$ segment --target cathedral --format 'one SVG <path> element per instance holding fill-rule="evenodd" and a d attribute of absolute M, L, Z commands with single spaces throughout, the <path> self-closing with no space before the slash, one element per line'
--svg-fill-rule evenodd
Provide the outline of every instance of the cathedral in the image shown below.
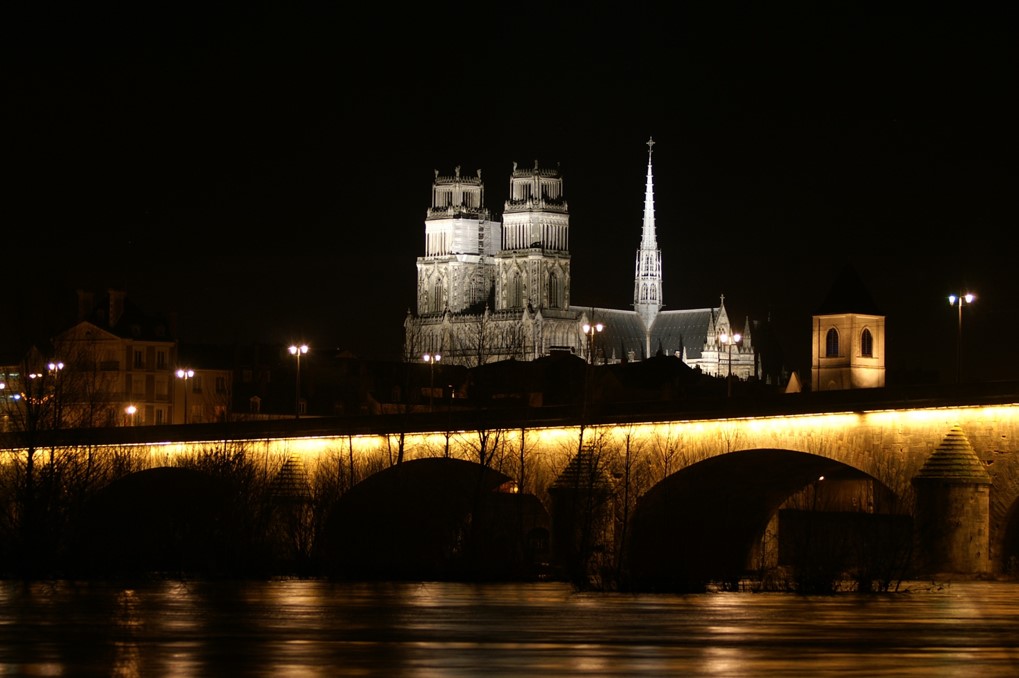
<path fill-rule="evenodd" d="M 731 323 L 721 296 L 717 307 L 668 310 L 663 299 L 663 261 L 656 237 L 652 164 L 654 141 L 649 139 L 642 233 L 636 255 L 632 309 L 611 309 L 574 304 L 570 291 L 569 213 L 560 170 L 539 167 L 521 168 L 514 163 L 501 221 L 486 209 L 480 169 L 475 176 L 463 176 L 458 166 L 450 177 L 435 172 L 431 205 L 426 214 L 424 255 L 417 258 L 417 310 L 409 310 L 405 322 L 405 360 L 412 361 L 439 355 L 442 361 L 471 367 L 507 359 L 528 361 L 559 352 L 572 353 L 595 365 L 642 360 L 658 354 L 674 355 L 708 375 L 744 379 L 760 375 L 760 361 L 752 343 L 749 318 L 738 328 Z"/>

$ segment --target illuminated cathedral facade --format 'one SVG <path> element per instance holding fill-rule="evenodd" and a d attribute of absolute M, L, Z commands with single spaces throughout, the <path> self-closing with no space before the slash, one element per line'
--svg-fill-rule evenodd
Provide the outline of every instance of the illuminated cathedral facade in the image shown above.
<path fill-rule="evenodd" d="M 649 140 L 642 231 L 636 255 L 632 309 L 612 309 L 575 304 L 571 296 L 568 207 L 559 168 L 521 168 L 514 163 L 501 221 L 486 208 L 481 172 L 465 177 L 458 166 L 452 175 L 435 174 L 431 205 L 425 217 L 424 254 L 418 258 L 416 308 L 409 310 L 405 320 L 405 361 L 441 354 L 441 361 L 471 367 L 507 359 L 528 361 L 559 352 L 573 353 L 596 365 L 642 360 L 655 355 L 676 355 L 691 367 L 713 376 L 731 376 L 744 380 L 759 374 L 759 359 L 753 347 L 749 319 L 739 329 L 731 323 L 721 295 L 718 306 L 677 310 L 666 308 L 663 297 L 663 259 L 656 238 L 652 162 L 654 140 Z"/>

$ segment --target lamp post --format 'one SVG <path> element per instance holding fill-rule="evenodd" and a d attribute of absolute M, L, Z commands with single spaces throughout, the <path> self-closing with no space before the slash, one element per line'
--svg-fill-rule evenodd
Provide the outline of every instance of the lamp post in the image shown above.
<path fill-rule="evenodd" d="M 732 347 L 740 341 L 742 337 L 739 333 L 730 334 L 727 332 L 722 332 L 719 338 L 722 344 L 727 344 L 728 348 L 728 363 L 727 386 L 727 396 L 732 397 Z"/>
<path fill-rule="evenodd" d="M 308 353 L 309 347 L 305 344 L 299 345 L 291 345 L 288 350 L 291 354 L 295 356 L 297 361 L 296 380 L 296 385 L 295 414 L 295 418 L 299 419 L 300 415 L 300 375 L 301 355 Z"/>
<path fill-rule="evenodd" d="M 135 421 L 134 416 L 137 412 L 137 408 L 134 404 L 129 404 L 125 409 L 125 413 L 127 416 L 127 425 L 133 427 Z"/>
<path fill-rule="evenodd" d="M 961 384 L 962 350 L 962 309 L 964 304 L 972 304 L 975 299 L 975 295 L 971 293 L 960 294 L 962 295 L 949 294 L 948 299 L 950 304 L 958 307 L 958 316 L 957 353 L 957 382 Z"/>
<path fill-rule="evenodd" d="M 61 403 L 60 374 L 65 366 L 63 362 L 57 361 L 51 361 L 47 366 L 49 373 L 53 378 L 52 392 L 53 396 L 52 406 L 53 410 L 53 428 L 56 429 L 60 427 L 61 413 Z"/>
<path fill-rule="evenodd" d="M 187 425 L 188 419 L 188 380 L 193 377 L 195 373 L 193 369 L 177 369 L 176 376 L 183 380 L 184 396 L 184 402 L 183 423 Z"/>
<path fill-rule="evenodd" d="M 434 364 L 439 361 L 441 361 L 441 354 L 435 353 L 436 354 L 425 353 L 423 356 L 423 361 L 429 364 L 430 381 L 429 384 L 429 412 L 433 411 L 434 381 Z"/>
<path fill-rule="evenodd" d="M 588 344 L 588 361 L 590 364 L 594 364 L 594 338 L 596 334 L 601 333 L 604 329 L 604 325 L 601 323 L 590 324 L 585 322 L 582 326 L 583 333 L 587 336 Z"/>

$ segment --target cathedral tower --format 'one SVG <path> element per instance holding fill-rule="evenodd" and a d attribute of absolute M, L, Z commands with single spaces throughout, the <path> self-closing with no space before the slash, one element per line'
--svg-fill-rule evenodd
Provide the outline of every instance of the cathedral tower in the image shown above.
<path fill-rule="evenodd" d="M 520 170 L 514 162 L 509 191 L 503 214 L 501 250 L 497 257 L 495 310 L 500 311 L 522 310 L 529 307 L 534 310 L 570 308 L 570 295 L 569 213 L 563 190 L 563 181 L 558 169 L 539 168 L 536 161 L 533 169 Z"/>
<path fill-rule="evenodd" d="M 634 290 L 634 308 L 646 328 L 649 332 L 662 305 L 662 267 L 661 252 L 658 248 L 656 238 L 652 171 L 651 158 L 654 142 L 652 138 L 647 143 L 649 150 L 645 194 L 642 236 L 640 246 L 636 256 L 636 268 Z"/>
<path fill-rule="evenodd" d="M 432 204 L 426 213 L 425 228 L 425 254 L 417 260 L 418 282 L 417 313 L 422 316 L 443 314 L 446 310 L 456 313 L 472 309 L 483 310 L 494 284 L 494 263 L 491 258 L 499 248 L 500 224 L 490 219 L 489 212 L 484 206 L 484 190 L 480 169 L 475 177 L 462 177 L 458 165 L 453 176 L 440 176 L 436 170 L 432 190 Z"/>

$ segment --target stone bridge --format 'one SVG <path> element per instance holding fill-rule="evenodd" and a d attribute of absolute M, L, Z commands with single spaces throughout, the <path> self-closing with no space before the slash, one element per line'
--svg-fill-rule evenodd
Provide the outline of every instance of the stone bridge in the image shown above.
<path fill-rule="evenodd" d="M 1019 550 L 1019 441 L 1019 385 L 987 384 L 963 388 L 876 389 L 690 403 L 571 409 L 497 409 L 341 418 L 65 432 L 49 444 L 65 453 L 85 447 L 143 459 L 140 469 L 173 466 L 185 458 L 232 450 L 263 467 L 267 475 L 314 486 L 325 481 L 340 489 L 338 504 L 373 477 L 406 468 L 398 493 L 409 494 L 418 460 L 433 459 L 467 462 L 497 474 L 485 491 L 530 496 L 548 513 L 548 539 L 554 562 L 613 560 L 603 554 L 626 552 L 627 565 L 651 586 L 670 586 L 683 579 L 740 577 L 755 566 L 779 566 L 800 551 L 797 540 L 854 542 L 853 562 L 861 561 L 861 543 L 892 542 L 922 574 L 1012 575 Z M 380 515 L 394 501 L 394 487 L 379 483 L 373 497 L 362 496 L 359 511 Z M 416 494 L 420 503 L 411 513 L 427 511 L 437 498 Z M 419 484 L 441 485 L 432 471 L 419 475 Z M 348 521 L 361 521 L 356 512 L 347 512 Z M 25 450 L 7 439 L 6 449 Z M 372 523 L 374 531 L 392 528 Z M 532 532 L 542 521 L 533 517 Z"/>

